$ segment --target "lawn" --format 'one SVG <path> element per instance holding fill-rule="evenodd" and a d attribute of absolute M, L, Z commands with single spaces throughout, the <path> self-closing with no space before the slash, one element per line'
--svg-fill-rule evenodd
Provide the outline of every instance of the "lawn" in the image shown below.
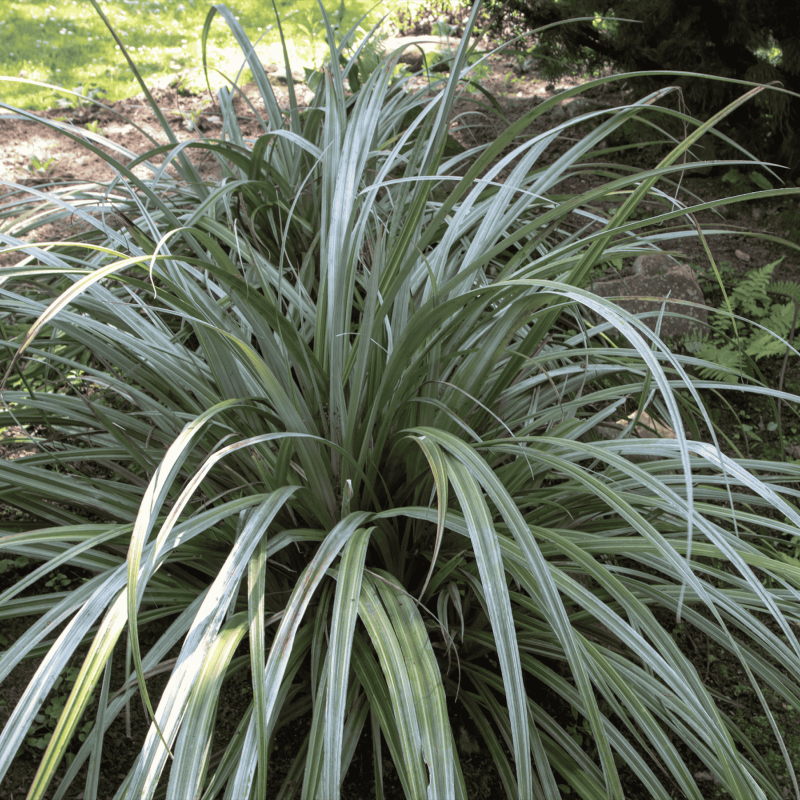
<path fill-rule="evenodd" d="M 0 75 L 21 80 L 3 82 L 0 97 L 4 103 L 22 108 L 37 109 L 54 108 L 60 95 L 52 86 L 100 91 L 100 96 L 112 101 L 135 95 L 141 91 L 115 41 L 88 0 L 67 0 L 57 3 L 44 0 L 0 0 Z M 206 0 L 106 0 L 101 7 L 149 85 L 157 81 L 169 82 L 178 76 L 187 88 L 198 89 L 206 85 L 202 75 L 201 33 L 211 3 Z M 324 25 L 317 0 L 277 0 L 276 7 L 281 15 L 293 69 L 317 65 L 325 54 Z M 284 63 L 272 5 L 258 0 L 242 0 L 229 6 L 254 44 L 262 63 Z M 219 72 L 212 77 L 213 88 L 226 82 L 220 73 L 234 77 L 243 64 L 242 54 L 226 25 L 217 18 L 213 23 L 208 40 L 209 64 Z M 326 2 L 326 11 L 347 30 L 364 14 L 368 15 L 361 26 L 367 29 L 383 15 L 422 5 L 416 0 L 386 0 L 380 3 L 351 0 L 346 5 Z M 50 88 L 26 83 L 25 79 L 50 84 Z"/>

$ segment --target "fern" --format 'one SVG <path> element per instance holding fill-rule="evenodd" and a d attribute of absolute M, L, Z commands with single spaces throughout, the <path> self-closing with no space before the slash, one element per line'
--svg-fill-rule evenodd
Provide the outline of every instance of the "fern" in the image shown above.
<path fill-rule="evenodd" d="M 765 306 L 769 307 L 770 299 L 767 290 L 774 268 L 780 261 L 776 261 L 761 268 L 749 271 L 744 280 L 735 287 L 730 296 L 731 303 L 735 312 L 750 319 L 756 319 L 762 317 L 767 313 Z"/>
<path fill-rule="evenodd" d="M 768 318 L 759 321 L 767 330 L 757 329 L 748 341 L 745 350 L 746 354 L 758 360 L 767 356 L 782 356 L 786 350 L 786 345 L 777 336 L 784 340 L 788 339 L 795 311 L 794 302 L 782 304 L 772 304 Z"/>
<path fill-rule="evenodd" d="M 708 366 L 702 367 L 698 370 L 700 377 L 706 379 L 736 384 L 741 373 L 749 374 L 747 364 L 742 354 L 733 343 L 729 342 L 720 347 L 714 340 L 701 343 L 697 349 L 693 349 L 698 358 L 715 363 L 717 367 Z"/>
<path fill-rule="evenodd" d="M 746 327 L 744 333 L 735 327 L 733 318 L 727 310 L 720 308 L 710 324 L 710 332 L 685 339 L 685 348 L 710 364 L 699 369 L 700 377 L 736 383 L 739 375 L 753 376 L 752 363 L 766 357 L 785 355 L 787 348 L 782 340 L 788 340 L 795 320 L 795 301 L 800 302 L 800 284 L 788 281 L 771 282 L 771 276 L 781 259 L 763 267 L 750 270 L 729 295 L 731 313 L 758 324 Z M 787 303 L 773 302 L 775 295 L 785 295 L 791 299 Z M 738 335 L 738 344 L 730 337 Z"/>
<path fill-rule="evenodd" d="M 769 291 L 771 295 L 782 295 L 790 298 L 790 304 L 794 306 L 796 304 L 800 307 L 800 283 L 793 281 L 778 281 L 770 284 Z"/>

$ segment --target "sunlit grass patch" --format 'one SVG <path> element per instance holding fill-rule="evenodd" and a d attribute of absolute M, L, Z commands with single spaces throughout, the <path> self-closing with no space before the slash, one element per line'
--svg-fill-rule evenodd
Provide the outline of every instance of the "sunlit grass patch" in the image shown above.
<path fill-rule="evenodd" d="M 72 89 L 100 87 L 110 102 L 137 94 L 141 91 L 119 48 L 88 1 L 72 0 L 56 3 L 45 0 L 0 0 L 0 76 L 19 77 Z M 149 85 L 179 75 L 187 89 L 204 89 L 200 36 L 211 2 L 196 0 L 107 0 L 101 6 Z M 315 66 L 325 55 L 324 25 L 317 0 L 279 0 L 275 3 L 281 15 L 292 67 Z M 231 8 L 252 41 L 263 63 L 284 63 L 272 5 L 254 0 L 241 0 Z M 233 78 L 242 65 L 243 57 L 227 26 L 216 20 L 209 35 L 210 66 Z M 2 101 L 26 110 L 55 107 L 59 96 L 51 89 L 27 83 L 3 81 L 0 93 Z M 401 5 L 397 1 L 374 4 L 364 0 L 350 0 L 347 5 L 328 0 L 324 4 L 332 18 L 343 8 L 342 25 L 346 30 L 364 14 L 369 14 L 362 26 L 374 25 L 382 14 L 391 13 Z M 210 76 L 214 90 L 226 82 L 216 71 Z M 241 77 L 245 83 L 251 74 L 246 71 Z M 403 9 L 420 3 L 402 3 Z"/>

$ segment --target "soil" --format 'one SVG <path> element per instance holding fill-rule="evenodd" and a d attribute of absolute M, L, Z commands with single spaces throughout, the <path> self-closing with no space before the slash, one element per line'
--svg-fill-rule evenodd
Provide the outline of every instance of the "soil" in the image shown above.
<path fill-rule="evenodd" d="M 80 139 L 88 126 L 98 125 L 109 141 L 137 155 L 168 141 L 143 94 L 114 104 L 68 109 L 57 108 L 41 112 L 25 112 L 28 119 L 1 118 L 0 178 L 7 186 L 0 190 L 0 214 L 4 198 L 26 186 L 45 192 L 57 186 L 107 183 L 115 174 L 100 154 L 91 153 Z M 800 224 L 796 198 L 748 201 L 697 214 L 698 222 L 715 222 L 715 228 L 731 233 L 708 238 L 708 243 L 716 260 L 729 261 L 741 272 L 786 257 L 773 273 L 776 280 L 800 278 L 800 258 L 798 251 L 752 236 L 755 232 L 800 241 Z M 479 80 L 483 88 L 495 97 L 507 121 L 512 123 L 537 105 L 567 89 L 589 81 L 585 78 L 565 78 L 554 84 L 532 73 L 520 73 L 515 59 L 502 53 L 489 57 L 489 72 Z M 179 87 L 155 85 L 151 91 L 178 142 L 221 136 L 221 113 L 215 98 L 207 93 L 187 96 Z M 507 124 L 504 120 L 479 108 L 487 103 L 484 95 L 464 93 L 455 103 L 452 124 L 454 135 L 466 146 L 490 142 Z M 721 179 L 730 169 L 721 165 L 702 177 L 688 170 L 681 182 L 679 197 L 688 204 L 692 194 L 708 202 L 754 189 L 754 185 L 736 190 Z M 267 116 L 255 84 L 248 84 L 233 102 L 244 136 L 257 137 L 262 130 L 248 102 L 263 116 Z M 582 110 L 611 109 L 633 102 L 635 96 L 616 81 L 581 95 Z M 667 147 L 639 143 L 623 153 L 604 160 L 641 169 L 654 167 L 668 151 Z M 566 120 L 572 109 L 568 99 L 537 119 L 523 132 L 525 137 L 539 134 Z M 680 240 L 676 247 L 700 274 L 709 269 L 709 261 L 699 238 Z M 565 152 L 574 139 L 588 131 L 590 123 L 568 128 L 544 155 L 542 163 L 550 163 Z M 219 166 L 213 158 L 188 150 L 202 177 L 212 181 Z M 288 91 L 274 72 L 269 76 L 280 106 L 288 109 Z M 585 176 L 577 176 L 559 185 L 559 191 L 581 191 L 590 187 Z M 44 175 L 33 171 L 32 157 L 42 163 L 54 159 Z M 301 84 L 297 89 L 299 103 L 308 103 L 313 95 Z M 148 175 L 147 168 L 140 165 L 133 170 L 140 178 Z M 56 230 L 39 229 L 40 236 L 60 233 Z M 97 146 L 119 158 L 110 147 Z M 484 39 L 481 46 L 494 46 Z M 9 253 L 1 263 L 10 263 Z"/>
<path fill-rule="evenodd" d="M 168 142 L 153 112 L 142 95 L 106 106 L 28 113 L 29 119 L 0 118 L 0 177 L 6 184 L 0 195 L 0 215 L 3 203 L 13 202 L 28 187 L 47 193 L 57 186 L 103 184 L 115 175 L 101 156 L 88 151 L 84 145 L 45 123 L 67 116 L 66 129 L 77 135 L 96 122 L 109 140 L 136 155 L 154 146 Z M 721 217 L 708 211 L 698 215 L 699 222 L 718 222 L 717 229 L 731 231 L 731 235 L 710 237 L 709 246 L 716 260 L 730 262 L 739 273 L 785 257 L 773 274 L 776 279 L 800 280 L 799 252 L 774 241 L 752 237 L 754 230 L 778 238 L 798 236 L 792 222 L 795 208 L 785 201 L 771 200 L 749 201 L 720 209 Z M 495 97 L 506 118 L 512 122 L 543 101 L 586 80 L 570 77 L 553 85 L 533 74 L 521 74 L 513 57 L 501 54 L 489 58 L 489 73 L 480 79 L 483 87 Z M 207 95 L 185 96 L 175 87 L 157 85 L 152 93 L 178 141 L 221 136 L 221 112 L 214 98 Z M 464 95 L 455 103 L 453 133 L 465 146 L 492 141 L 505 123 L 481 110 L 475 101 L 486 102 L 481 94 Z M 686 200 L 690 191 L 707 201 L 730 196 L 732 187 L 721 179 L 729 168 L 719 167 L 702 177 L 688 173 L 682 181 L 681 196 Z M 24 662 L 0 689 L 0 725 L 4 724 L 39 663 L 36 659 Z M 12 800 L 25 796 L 39 760 L 23 754 L 0 785 L 0 798 Z M 245 136 L 258 136 L 261 129 L 247 101 L 263 116 L 267 116 L 255 86 L 249 85 L 233 103 Z M 610 88 L 597 89 L 585 95 L 593 108 L 614 108 L 633 101 L 632 94 L 615 82 Z M 640 145 L 626 151 L 624 161 L 617 156 L 616 162 L 640 169 L 654 166 L 667 151 L 662 147 Z M 136 751 L 118 723 L 109 739 L 121 777 Z M 699 240 L 687 239 L 678 244 L 684 260 L 701 274 L 709 272 L 709 260 Z M 567 119 L 568 109 L 560 104 L 555 110 L 538 118 L 524 133 L 530 135 L 542 132 Z M 237 694 L 228 700 L 231 720 L 239 720 L 246 689 L 236 681 L 227 691 Z M 544 157 L 552 160 L 567 150 L 572 139 L 589 129 L 568 130 Z M 69 233 L 70 221 L 36 230 L 36 238 L 48 239 Z M 54 159 L 46 175 L 30 174 L 31 156 Z M 588 189 L 586 176 L 576 175 L 557 188 L 562 192 Z M 282 742 L 287 761 L 302 740 L 302 725 L 296 726 L 294 738 Z M 132 703 L 134 734 L 148 722 L 139 702 Z M 27 619 L 4 625 L 3 633 L 12 641 L 25 629 Z M 209 181 L 215 177 L 216 161 L 198 159 L 200 174 Z M 110 789 L 119 776 L 110 774 L 102 781 L 100 797 L 111 796 Z M 275 80 L 274 90 L 282 107 L 288 107 L 288 91 Z M 711 682 L 718 673 L 719 690 L 725 691 L 725 664 L 714 666 Z M 0 217 L 0 229 L 14 236 L 15 227 L 8 216 L 5 221 Z M 367 763 L 362 786 L 372 788 L 371 766 Z M 307 87 L 299 87 L 300 103 L 311 100 Z M 502 794 L 499 786 L 486 786 L 487 797 Z M 736 698 L 745 715 L 751 698 Z M 0 263 L 13 263 L 14 254 L 4 254 Z M 11 573 L 0 584 L 2 589 L 15 579 Z M 698 645 L 686 638 L 687 654 Z M 753 714 L 761 713 L 757 701 L 753 698 Z M 147 171 L 141 166 L 134 170 L 143 178 Z M 705 652 L 702 667 L 708 677 Z M 716 796 L 711 782 L 708 797 Z M 116 673 L 111 685 L 120 685 Z M 233 731 L 221 731 L 223 739 Z"/>

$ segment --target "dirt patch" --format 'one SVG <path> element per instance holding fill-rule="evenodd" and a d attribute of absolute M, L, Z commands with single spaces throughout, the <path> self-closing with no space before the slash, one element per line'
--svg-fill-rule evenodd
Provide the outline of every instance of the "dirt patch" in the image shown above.
<path fill-rule="evenodd" d="M 25 186 L 44 192 L 108 183 L 116 174 L 102 156 L 65 134 L 82 137 L 95 125 L 104 132 L 109 144 L 91 142 L 125 165 L 141 153 L 169 141 L 143 95 L 103 107 L 97 106 L 70 110 L 56 109 L 34 113 L 41 120 L 0 118 L 3 147 L 0 153 L 0 179 L 14 185 L 0 191 L 0 203 L 20 202 Z M 780 244 L 753 237 L 753 231 L 776 237 L 799 235 L 787 220 L 794 202 L 770 199 L 742 203 L 698 213 L 697 221 L 731 233 L 709 237 L 708 244 L 715 259 L 731 262 L 742 272 L 786 256 L 773 275 L 775 279 L 797 279 L 800 273 L 797 251 L 788 251 Z M 488 70 L 479 76 L 483 89 L 494 97 L 508 122 L 514 122 L 537 105 L 588 80 L 569 76 L 554 84 L 532 73 L 522 73 L 517 59 L 501 52 L 488 58 Z M 221 111 L 215 99 L 207 93 L 187 96 L 170 87 L 154 87 L 153 95 L 178 142 L 222 137 Z M 584 112 L 615 109 L 636 99 L 618 82 L 591 90 L 577 98 L 568 98 L 538 118 L 523 133 L 524 138 L 540 134 Z M 452 130 L 461 143 L 470 147 L 494 140 L 507 124 L 501 117 L 487 111 L 487 99 L 482 93 L 463 93 L 454 104 Z M 708 202 L 736 194 L 722 178 L 729 168 L 719 166 L 702 177 L 687 171 L 673 195 L 680 201 L 691 205 L 693 194 Z M 257 137 L 263 130 L 254 112 L 266 119 L 266 110 L 256 87 L 250 83 L 234 98 L 234 108 L 245 137 Z M 657 165 L 669 148 L 635 143 L 622 153 L 591 159 L 629 168 L 644 169 Z M 543 155 L 541 164 L 552 163 L 604 116 L 565 130 Z M 673 246 L 702 274 L 711 268 L 701 239 L 679 239 Z M 207 151 L 187 150 L 203 179 L 212 181 L 220 174 L 218 163 Z M 582 192 L 601 179 L 584 171 L 577 171 L 556 187 L 558 192 Z M 38 228 L 35 238 L 41 241 L 62 235 L 74 226 L 74 219 L 49 228 Z M 289 108 L 288 90 L 272 74 L 273 90 L 282 109 Z M 313 94 L 301 84 L 296 89 L 301 105 L 309 103 Z M 138 178 L 148 176 L 149 170 L 141 164 L 133 169 Z M 60 120 L 65 133 L 43 122 Z M 48 166 L 45 173 L 38 173 L 33 159 Z M 6 222 L 5 232 L 14 235 L 18 229 Z M 646 202 L 654 214 L 666 210 Z M 484 39 L 479 45 L 485 50 L 494 46 Z M 112 145 L 124 148 L 130 155 L 114 151 Z M 13 254 L 7 254 L 2 263 L 13 263 Z"/>
<path fill-rule="evenodd" d="M 92 191 L 111 182 L 118 175 L 102 154 L 126 166 L 141 154 L 158 146 L 169 144 L 169 140 L 151 107 L 142 95 L 105 106 L 98 105 L 66 112 L 62 109 L 52 109 L 42 112 L 26 112 L 30 119 L 0 117 L 0 134 L 3 144 L 0 154 L 0 189 L 0 232 L 32 242 L 53 241 L 80 232 L 82 223 L 70 216 L 50 224 L 36 226 L 31 236 L 25 234 L 30 222 L 31 189 L 44 195 L 68 192 Z M 183 95 L 174 88 L 153 88 L 153 96 L 178 143 L 222 138 L 222 118 L 218 103 L 207 95 Z M 256 137 L 264 131 L 255 114 L 267 119 L 266 110 L 255 85 L 250 84 L 236 95 L 233 104 L 244 137 Z M 221 175 L 220 165 L 209 151 L 189 148 L 186 152 L 203 180 L 213 181 Z M 282 109 L 289 107 L 288 90 L 277 84 L 273 90 Z M 0 254 L 0 267 L 18 262 L 18 253 Z M 131 169 L 138 178 L 152 177 L 152 170 L 141 164 Z M 313 97 L 303 86 L 297 88 L 298 101 L 304 105 Z M 163 163 L 164 155 L 152 158 L 151 163 L 156 166 Z M 105 141 L 92 134 L 92 129 L 102 131 Z M 84 140 L 89 141 L 100 152 L 91 152 Z M 171 167 L 167 171 L 174 176 L 176 171 Z M 47 168 L 37 170 L 37 164 Z"/>
<path fill-rule="evenodd" d="M 168 140 L 152 109 L 142 95 L 112 104 L 72 110 L 52 109 L 42 112 L 23 112 L 42 119 L 57 122 L 65 128 L 64 133 L 36 120 L 0 118 L 3 146 L 0 156 L 0 179 L 28 186 L 44 186 L 62 182 L 103 183 L 114 177 L 115 172 L 100 155 L 90 152 L 82 142 L 76 141 L 66 134 L 83 137 L 97 125 L 110 143 L 138 155 L 156 146 L 168 144 Z M 173 88 L 154 87 L 152 93 L 178 143 L 205 138 L 219 138 L 222 131 L 221 112 L 215 98 L 206 93 L 199 95 L 185 95 Z M 255 118 L 254 109 L 265 119 L 268 115 L 255 85 L 250 84 L 236 94 L 233 104 L 244 135 L 253 136 L 264 130 Z M 125 165 L 132 159 L 93 138 L 91 142 Z M 33 155 L 42 162 L 51 157 L 54 161 L 45 174 L 31 174 Z M 272 88 L 281 107 L 288 108 L 288 91 L 278 84 Z M 305 103 L 312 97 L 305 87 L 298 87 L 298 102 Z M 148 175 L 147 167 L 139 166 L 132 171 L 140 178 Z"/>

